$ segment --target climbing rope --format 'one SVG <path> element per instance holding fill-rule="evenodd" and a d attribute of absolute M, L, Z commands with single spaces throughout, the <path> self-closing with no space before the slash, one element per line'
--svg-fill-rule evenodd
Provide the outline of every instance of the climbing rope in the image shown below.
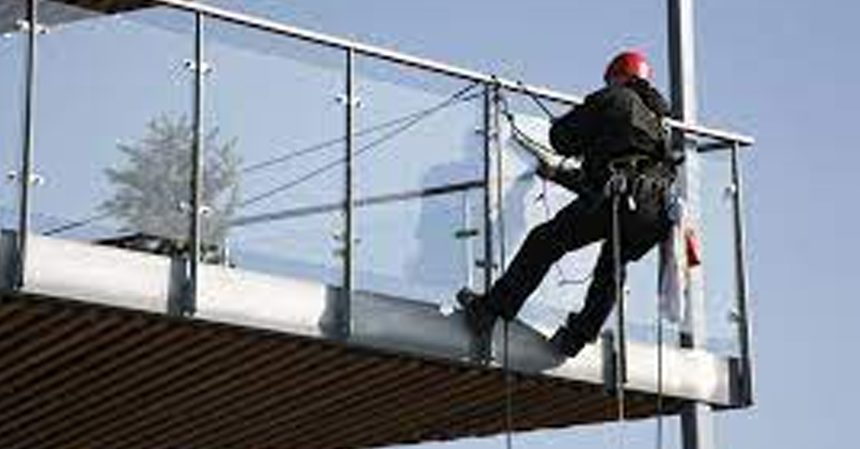
<path fill-rule="evenodd" d="M 663 392 L 664 388 L 663 379 L 664 349 L 663 350 L 664 338 L 664 330 L 663 309 L 660 304 L 658 295 L 657 312 L 657 402 L 657 424 L 656 449 L 663 449 L 663 427 L 664 423 L 663 416 Z"/>
<path fill-rule="evenodd" d="M 534 139 L 517 125 L 514 115 L 510 110 L 509 104 L 506 98 L 502 94 L 501 99 L 501 113 L 505 118 L 515 138 L 519 141 L 531 146 L 541 148 L 546 151 L 551 152 L 555 152 L 555 150 Z M 557 263 L 552 266 L 556 274 L 558 286 L 575 285 L 583 285 L 589 282 L 593 276 L 593 271 L 586 275 L 580 278 L 575 278 L 567 274 L 562 264 Z M 541 184 L 541 192 L 534 200 L 542 205 L 545 220 L 550 220 L 554 214 L 551 206 L 549 202 L 548 187 L 548 181 L 544 178 L 540 178 Z M 544 111 L 551 120 L 555 118 L 547 107 L 535 96 L 530 91 L 525 90 L 536 104 Z"/>
<path fill-rule="evenodd" d="M 513 445 L 512 437 L 513 433 L 513 377 L 510 369 L 509 350 L 509 321 L 503 319 L 503 339 L 504 343 L 503 370 L 505 378 L 505 443 L 506 449 L 512 449 Z"/>
<path fill-rule="evenodd" d="M 550 121 L 555 121 L 556 117 L 536 94 L 527 88 L 525 84 L 521 81 L 517 81 L 517 85 L 520 87 L 520 91 L 524 93 L 545 113 Z"/>
<path fill-rule="evenodd" d="M 428 108 L 416 111 L 358 131 L 353 134 L 357 137 L 367 135 L 391 128 L 397 125 L 404 125 L 359 149 L 356 154 L 362 153 L 387 141 L 405 131 L 436 112 L 449 106 L 456 102 L 466 102 L 474 99 L 477 95 L 465 95 L 470 91 L 475 88 L 477 84 L 473 83 L 456 92 L 444 101 Z M 347 137 L 340 137 L 315 144 L 243 167 L 240 171 L 245 174 L 255 172 L 284 163 L 292 159 L 326 150 L 345 141 Z M 288 183 L 278 186 L 273 189 L 243 202 L 250 204 L 290 189 L 319 175 L 339 164 L 345 162 L 345 158 L 341 158 Z M 102 212 L 50 228 L 41 234 L 48 236 L 60 234 L 84 227 L 111 217 L 112 213 Z"/>
<path fill-rule="evenodd" d="M 398 136 L 432 115 L 456 103 L 468 101 L 480 95 L 466 95 L 479 84 L 472 83 L 433 107 L 425 110 L 407 120 L 400 126 L 361 147 L 354 152 L 354 157 L 363 154 Z M 280 185 L 240 202 L 239 207 L 243 208 L 273 197 L 300 185 L 346 162 L 347 157 L 343 156 L 316 169 L 296 179 Z"/>
<path fill-rule="evenodd" d="M 626 375 L 625 294 L 621 277 L 622 267 L 620 241 L 621 235 L 620 208 L 625 186 L 612 186 L 612 206 L 613 264 L 618 323 L 617 354 L 615 365 L 617 412 L 619 426 L 619 447 L 623 448 L 626 417 L 626 400 L 625 393 Z M 663 449 L 664 427 L 664 326 L 663 311 L 658 303 L 657 326 L 657 422 L 656 449 Z M 506 119 L 515 137 L 529 145 L 552 151 L 552 149 L 533 139 L 518 127 L 505 97 L 498 92 L 500 112 Z M 548 201 L 547 188 L 547 181 L 543 178 L 542 190 L 537 199 L 543 204 L 545 216 L 549 219 L 552 211 Z M 569 281 L 561 266 L 556 264 L 555 269 L 561 279 L 560 283 L 585 283 L 593 276 L 593 272 L 585 279 Z M 531 92 L 524 90 L 552 121 L 555 118 L 546 106 Z M 508 446 L 510 448 L 511 406 L 509 401 L 507 411 Z M 506 321 L 505 326 L 505 366 L 507 368 L 508 330 Z"/>
<path fill-rule="evenodd" d="M 620 208 L 621 199 L 626 187 L 623 185 L 625 180 L 614 173 L 609 185 L 611 197 L 612 219 L 612 250 L 614 291 L 616 306 L 617 328 L 616 356 L 615 361 L 615 389 L 617 404 L 617 415 L 619 426 L 619 447 L 624 448 L 624 437 L 626 413 L 625 403 L 626 363 L 625 308 L 623 285 L 621 274 L 623 269 L 621 258 L 621 231 Z"/>
<path fill-rule="evenodd" d="M 626 412 L 625 407 L 624 387 L 626 374 L 626 357 L 624 347 L 625 342 L 624 329 L 624 292 L 620 277 L 621 266 L 620 255 L 620 221 L 618 217 L 620 198 L 619 194 L 613 194 L 613 251 L 616 298 L 618 306 L 619 344 L 619 359 L 616 364 L 616 386 L 618 405 L 618 415 L 619 423 L 623 426 Z M 658 302 L 657 325 L 657 425 L 656 448 L 663 449 L 664 381 L 663 374 L 664 358 L 664 326 L 663 311 Z M 522 89 L 547 116 L 550 120 L 554 120 L 555 116 L 530 90 Z M 624 447 L 623 427 L 619 431 L 619 446 Z M 525 134 L 517 129 L 512 119 L 509 118 L 513 129 L 528 138 Z M 530 139 L 530 144 L 540 144 Z M 544 196 L 546 196 L 544 180 Z M 549 210 L 547 204 L 547 215 Z M 560 268 L 558 272 L 563 273 Z"/>
<path fill-rule="evenodd" d="M 284 163 L 292 159 L 307 155 L 316 153 L 336 146 L 346 141 L 346 136 L 343 136 L 314 144 L 277 156 L 252 164 L 247 165 L 241 169 L 241 173 L 248 173 L 255 172 Z M 432 114 L 439 105 L 435 105 L 428 108 L 416 111 L 357 131 L 353 133 L 353 137 L 360 137 L 390 128 L 399 124 L 413 120 L 422 118 L 428 114 Z M 460 100 L 467 101 L 475 97 L 465 97 Z"/>

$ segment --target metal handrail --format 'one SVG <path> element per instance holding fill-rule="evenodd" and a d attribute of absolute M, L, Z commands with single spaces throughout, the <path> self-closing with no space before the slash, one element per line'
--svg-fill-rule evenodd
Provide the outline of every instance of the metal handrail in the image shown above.
<path fill-rule="evenodd" d="M 253 16 L 199 3 L 192 0 L 153 0 L 157 3 L 192 12 L 199 12 L 221 20 L 261 30 L 288 36 L 298 39 L 344 50 L 351 50 L 360 55 L 369 56 L 465 80 L 486 84 L 493 84 L 511 90 L 524 91 L 542 98 L 569 104 L 581 103 L 581 98 L 540 87 L 527 85 L 520 82 L 505 79 L 419 57 L 398 52 L 288 25 L 268 19 Z"/>
<path fill-rule="evenodd" d="M 301 40 L 339 49 L 352 51 L 358 55 L 368 56 L 469 81 L 497 86 L 515 92 L 520 92 L 569 105 L 579 104 L 583 101 L 581 97 L 563 93 L 548 88 L 530 85 L 517 81 L 507 79 L 391 50 L 288 25 L 272 20 L 227 10 L 215 6 L 203 4 L 193 0 L 153 0 L 155 3 L 187 11 L 200 13 L 224 21 L 248 27 L 291 37 Z M 751 146 L 756 142 L 753 138 L 745 135 L 680 121 L 673 119 L 666 119 L 667 126 L 696 136 L 709 138 L 724 143 L 736 142 L 742 147 Z"/>
<path fill-rule="evenodd" d="M 736 143 L 741 147 L 747 147 L 755 144 L 755 139 L 745 135 L 694 124 L 687 123 L 671 118 L 663 119 L 667 125 L 673 129 L 687 133 L 696 136 L 710 138 L 722 144 L 721 148 L 730 149 L 732 143 Z"/>

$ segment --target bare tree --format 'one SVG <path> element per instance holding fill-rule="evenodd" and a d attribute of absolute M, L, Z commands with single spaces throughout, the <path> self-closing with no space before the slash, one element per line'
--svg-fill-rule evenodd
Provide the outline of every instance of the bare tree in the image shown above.
<path fill-rule="evenodd" d="M 194 128 L 186 116 L 175 117 L 164 115 L 148 122 L 146 136 L 133 144 L 119 144 L 118 148 L 126 157 L 124 167 L 105 169 L 110 182 L 116 189 L 113 196 L 100 205 L 101 209 L 121 222 L 124 231 L 155 238 L 168 240 L 179 247 L 184 247 L 189 234 L 190 216 L 192 149 L 194 138 Z M 239 157 L 235 154 L 236 139 L 220 142 L 217 128 L 208 132 L 203 139 L 204 166 L 202 202 L 206 209 L 202 223 L 202 240 L 209 247 L 222 247 L 229 229 L 229 223 L 235 212 L 239 201 Z"/>

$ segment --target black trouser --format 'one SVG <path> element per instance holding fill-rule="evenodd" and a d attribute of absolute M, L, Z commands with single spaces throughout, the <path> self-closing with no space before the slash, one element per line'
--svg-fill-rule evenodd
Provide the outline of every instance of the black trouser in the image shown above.
<path fill-rule="evenodd" d="M 512 320 L 530 295 L 539 285 L 547 272 L 564 254 L 598 241 L 604 240 L 583 307 L 579 313 L 571 313 L 567 325 L 574 334 L 585 341 L 594 341 L 613 307 L 615 300 L 615 289 L 612 238 L 612 200 L 607 196 L 599 195 L 595 197 L 579 197 L 560 211 L 550 220 L 532 229 L 504 274 L 492 287 L 486 297 L 488 308 L 507 320 Z M 622 270 L 622 285 L 625 263 L 639 259 L 668 235 L 670 224 L 664 206 L 665 191 L 669 182 L 656 175 L 635 174 L 628 177 L 628 194 L 619 202 Z M 630 207 L 629 195 L 636 207 Z"/>

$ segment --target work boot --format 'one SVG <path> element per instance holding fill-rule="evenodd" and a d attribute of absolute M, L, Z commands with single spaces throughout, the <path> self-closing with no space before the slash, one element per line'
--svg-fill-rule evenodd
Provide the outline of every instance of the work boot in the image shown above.
<path fill-rule="evenodd" d="M 486 301 L 485 296 L 474 292 L 467 288 L 464 288 L 457 293 L 457 302 L 463 307 L 464 311 L 465 322 L 471 333 L 480 346 L 488 346 L 490 339 L 497 317 L 496 313 L 489 307 Z"/>

